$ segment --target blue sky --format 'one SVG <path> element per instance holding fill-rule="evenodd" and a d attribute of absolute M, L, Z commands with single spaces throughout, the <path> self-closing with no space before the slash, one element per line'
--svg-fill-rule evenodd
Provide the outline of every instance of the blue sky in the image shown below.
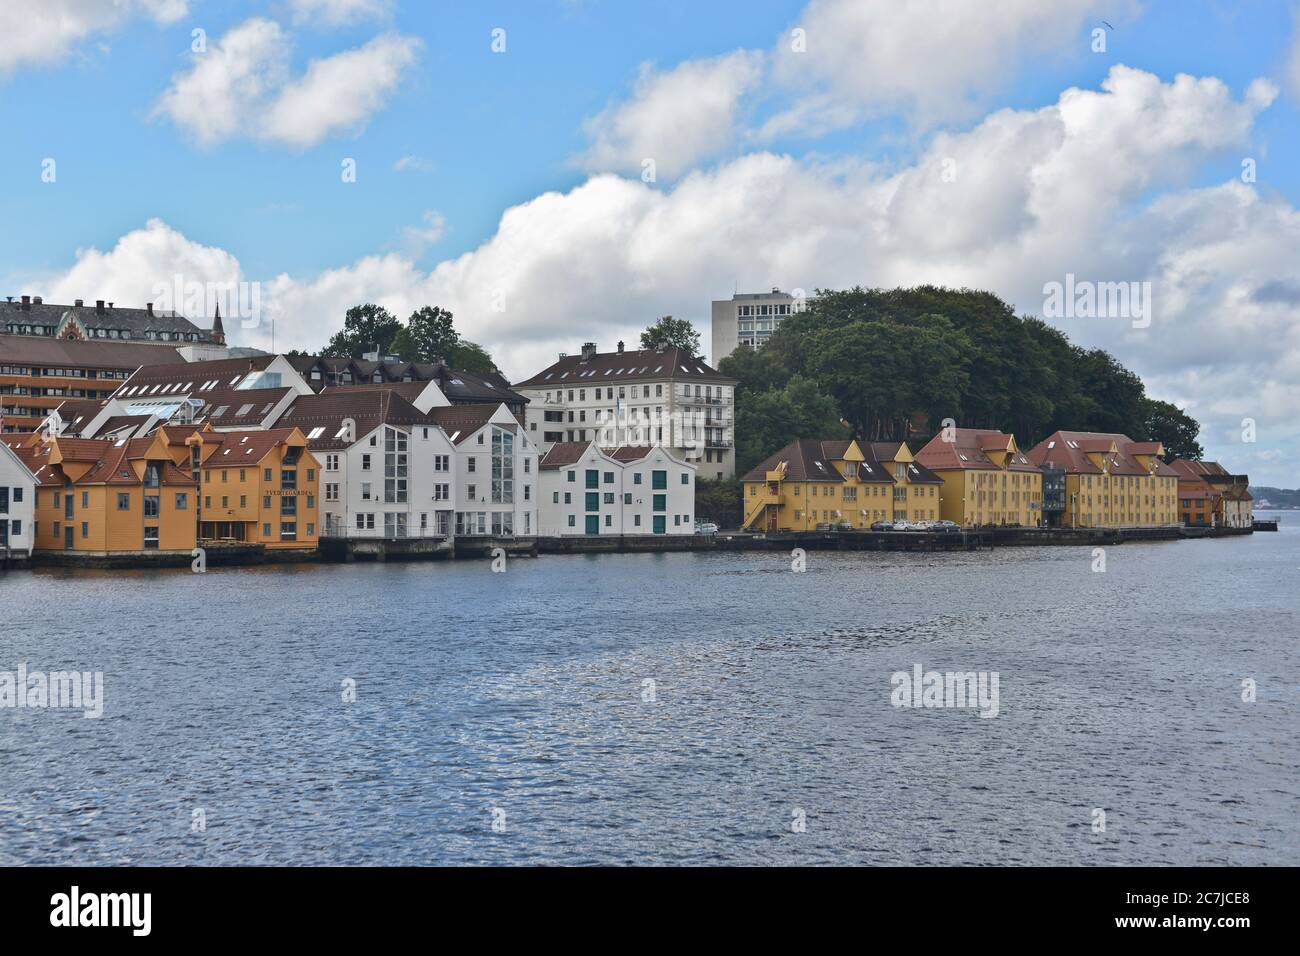
<path fill-rule="evenodd" d="M 668 311 L 707 326 L 708 302 L 733 290 L 930 282 L 988 287 L 1029 313 L 1040 309 L 1042 283 L 1065 274 L 1154 281 L 1157 323 L 1145 333 L 1102 323 L 1066 328 L 1081 344 L 1105 346 L 1145 377 L 1153 394 L 1189 404 L 1206 425 L 1209 447 L 1300 482 L 1290 408 L 1300 399 L 1300 349 L 1290 317 L 1300 301 L 1295 211 L 1300 204 L 1300 47 L 1291 3 L 1059 1 L 1048 15 L 1028 0 L 991 0 L 953 12 L 932 0 L 823 0 L 626 3 L 600 0 L 414 4 L 383 0 L 280 0 L 271 4 L 165 0 L 11 0 L 0 15 L 9 43 L 0 57 L 0 115 L 10 140 L 0 155 L 0 196 L 13 226 L 0 234 L 0 270 L 13 294 L 140 300 L 170 272 L 262 282 L 280 345 L 319 346 L 354 301 L 370 297 L 400 312 L 427 302 L 453 307 L 461 325 L 518 378 L 589 337 L 608 345 Z M 925 172 L 946 154 L 958 157 L 958 190 L 939 194 Z M 1232 448 L 1241 417 L 1257 418 L 1262 436 L 1256 448 Z M 235 333 L 245 344 L 269 345 L 269 321 Z M 1296 290 L 1295 303 L 1260 304 L 1258 288 Z M 35 23 L 67 8 L 76 12 L 39 37 Z M 641 181 L 640 160 L 651 153 L 660 165 L 656 182 Z M 312 64 L 334 65 L 336 85 L 313 81 Z M 807 52 L 790 53 L 792 29 L 807 29 Z M 1242 158 L 1255 161 L 1258 181 L 1240 183 Z M 356 159 L 357 182 L 340 181 L 343 159 Z M 222 98 L 196 104 L 193 92 L 216 85 Z M 1105 21 L 1106 51 L 1092 51 L 1092 32 Z M 57 182 L 41 182 L 44 159 L 57 161 Z M 206 30 L 207 50 L 191 53 L 193 29 Z M 493 29 L 506 30 L 506 52 L 491 51 Z M 245 97 L 241 70 L 264 86 Z M 225 110 L 220 133 L 200 132 Z M 355 116 L 332 123 L 335 106 Z"/>

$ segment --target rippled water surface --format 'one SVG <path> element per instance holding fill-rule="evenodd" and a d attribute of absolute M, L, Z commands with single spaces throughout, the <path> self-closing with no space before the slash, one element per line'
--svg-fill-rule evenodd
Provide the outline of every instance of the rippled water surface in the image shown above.
<path fill-rule="evenodd" d="M 503 575 L 480 563 L 306 566 L 190 572 L 12 572 L 0 575 L 0 670 L 103 670 L 106 710 L 98 721 L 67 711 L 0 709 L 0 865 L 30 863 L 653 863 L 1300 864 L 1300 707 L 1296 655 L 1300 624 L 1300 529 L 1284 524 L 1282 532 L 1243 538 L 1109 547 L 1101 574 L 1089 548 L 1006 549 L 969 554 L 809 553 L 806 573 L 792 573 L 786 554 L 612 555 L 512 560 Z M 990 720 L 972 710 L 894 709 L 889 675 L 919 663 L 926 669 L 999 672 L 1000 713 Z M 1245 677 L 1257 681 L 1258 700 L 1242 702 Z M 356 703 L 343 703 L 341 683 L 356 680 Z M 1106 832 L 1093 833 L 1094 808 L 1105 810 Z M 206 832 L 192 832 L 193 810 L 205 812 Z"/>

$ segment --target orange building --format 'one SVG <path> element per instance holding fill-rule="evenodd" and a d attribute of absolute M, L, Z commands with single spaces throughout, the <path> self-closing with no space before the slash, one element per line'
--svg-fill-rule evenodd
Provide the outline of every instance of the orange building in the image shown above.
<path fill-rule="evenodd" d="M 14 451 L 37 479 L 33 549 L 97 553 L 164 552 L 190 552 L 195 546 L 196 481 L 175 465 L 161 436 L 112 442 L 30 435 Z"/>
<path fill-rule="evenodd" d="M 260 544 L 269 549 L 315 549 L 319 539 L 318 496 L 320 464 L 308 448 L 307 438 L 295 427 L 240 431 L 217 431 L 207 426 L 164 426 L 159 432 L 177 465 L 202 477 L 200 499 L 195 514 L 198 540 Z"/>

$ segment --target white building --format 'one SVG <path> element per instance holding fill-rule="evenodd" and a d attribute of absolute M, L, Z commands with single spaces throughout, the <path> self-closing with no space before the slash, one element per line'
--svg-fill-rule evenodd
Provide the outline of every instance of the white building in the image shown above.
<path fill-rule="evenodd" d="M 536 494 L 537 448 L 522 435 L 519 423 L 504 405 L 446 405 L 446 399 L 420 388 L 421 402 L 443 401 L 422 411 L 392 387 L 334 387 L 317 394 L 298 397 L 281 418 L 279 426 L 298 426 L 308 436 L 309 446 L 322 463 L 320 507 L 323 537 L 376 538 L 439 537 L 451 539 L 458 535 L 531 536 L 537 533 Z"/>
<path fill-rule="evenodd" d="M 622 342 L 614 353 L 598 353 L 594 343 L 585 343 L 579 355 L 567 356 L 513 388 L 530 400 L 525 412 L 527 431 L 544 454 L 559 442 L 596 443 L 603 447 L 664 447 L 677 459 L 695 465 L 701 478 L 726 478 L 734 476 L 734 395 L 736 382 L 681 349 L 624 351 Z"/>
<path fill-rule="evenodd" d="M 603 450 L 591 443 L 564 442 L 553 445 L 541 461 L 539 477 L 541 535 L 545 536 L 588 535 L 694 534 L 695 466 L 676 458 L 663 447 L 637 446 Z"/>
<path fill-rule="evenodd" d="M 24 555 L 30 557 L 34 543 L 35 478 L 18 453 L 5 442 L 0 442 L 0 558 L 9 555 Z"/>
<path fill-rule="evenodd" d="M 712 300 L 712 328 L 711 355 L 714 364 L 731 355 L 741 344 L 757 348 L 765 344 L 784 318 L 801 309 L 801 299 L 774 287 L 770 293 L 736 294 L 729 300 Z"/>

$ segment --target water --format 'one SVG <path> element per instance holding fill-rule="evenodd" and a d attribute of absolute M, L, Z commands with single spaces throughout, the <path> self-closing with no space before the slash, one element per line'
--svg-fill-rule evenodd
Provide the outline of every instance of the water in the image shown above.
<path fill-rule="evenodd" d="M 1090 548 L 1044 548 L 927 555 L 811 552 L 803 575 L 781 554 L 677 554 L 513 559 L 503 575 L 480 563 L 276 567 L 185 572 L 45 572 L 0 574 L 0 668 L 103 670 L 107 701 L 101 720 L 75 712 L 0 709 L 0 864 L 866 863 L 979 864 L 1300 864 L 1297 665 L 1300 532 L 1287 522 L 1277 535 L 1109 547 L 1105 573 L 1094 573 Z M 998 671 L 1001 712 L 986 720 L 973 710 L 907 710 L 890 706 L 890 675 L 919 663 L 928 669 Z M 1258 701 L 1241 701 L 1243 677 L 1257 681 Z M 341 681 L 356 680 L 356 703 L 343 703 Z M 1105 810 L 1106 833 L 1093 833 L 1095 808 Z M 204 811 L 206 831 L 191 832 L 195 809 Z"/>

